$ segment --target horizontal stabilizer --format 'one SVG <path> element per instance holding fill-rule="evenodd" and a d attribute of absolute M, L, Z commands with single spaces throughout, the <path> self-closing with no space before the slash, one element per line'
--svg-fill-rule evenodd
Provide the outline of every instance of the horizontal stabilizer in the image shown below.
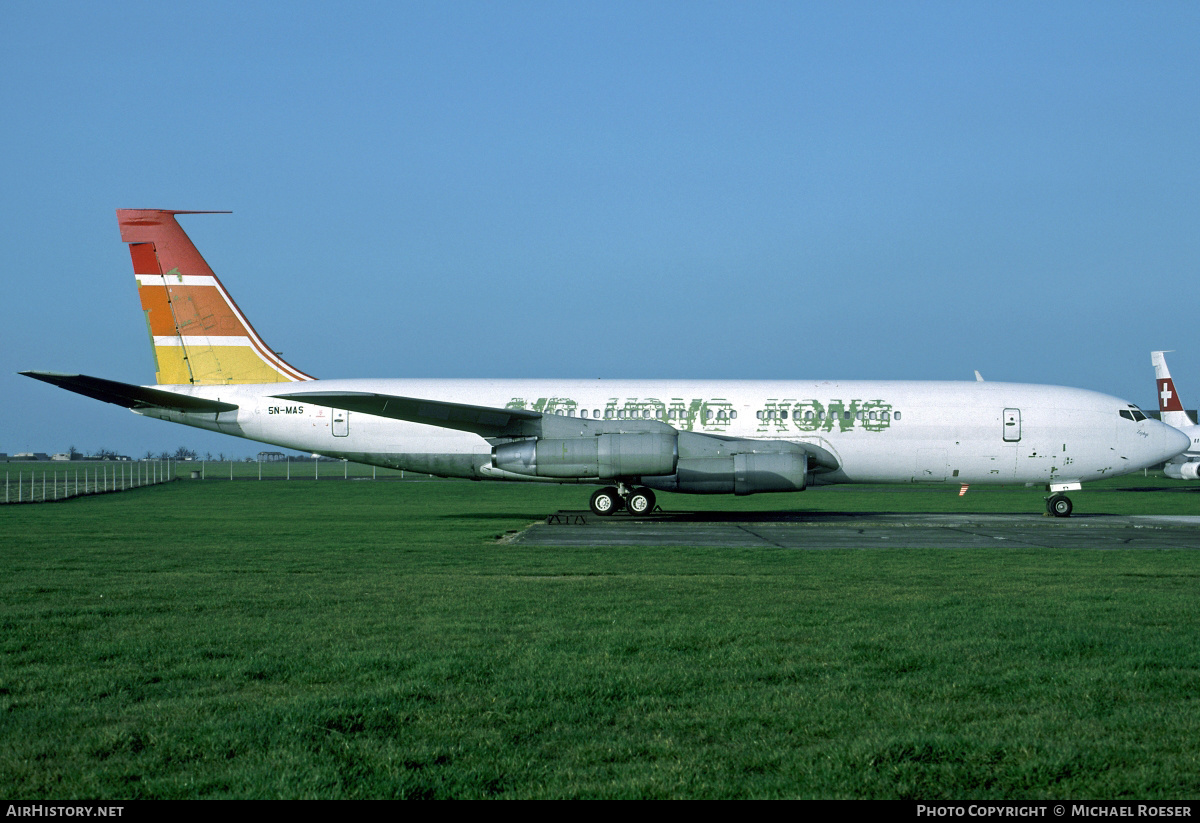
<path fill-rule="evenodd" d="M 298 392 L 274 395 L 281 399 L 312 404 L 469 432 L 488 437 L 535 435 L 540 433 L 539 421 L 544 417 L 539 412 L 516 409 L 503 409 L 399 396 L 347 391 L 343 392 Z"/>
<path fill-rule="evenodd" d="M 118 382 L 84 375 L 34 371 L 24 371 L 19 373 L 88 397 L 132 409 L 161 408 L 187 413 L 217 413 L 236 410 L 238 406 L 234 404 Z"/>

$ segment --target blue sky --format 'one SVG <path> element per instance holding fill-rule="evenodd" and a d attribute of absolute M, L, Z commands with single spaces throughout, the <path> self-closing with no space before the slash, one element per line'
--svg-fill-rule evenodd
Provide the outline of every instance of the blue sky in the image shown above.
<path fill-rule="evenodd" d="M 134 454 L 186 446 L 213 453 L 254 454 L 258 445 L 149 420 L 15 375 L 30 367 L 151 383 L 151 358 L 129 262 L 113 213 L 119 207 L 233 210 L 233 214 L 180 220 L 265 339 L 297 366 L 320 377 L 967 378 L 1067 384 L 1109 392 L 1149 407 L 1155 398 L 1148 351 L 1165 348 L 1186 405 L 1200 405 L 1200 349 L 1195 312 L 1200 254 L 1200 8 L 1196 3 L 658 3 L 41 3 L 10 6 L 0 33 L 0 145 L 3 167 L 4 322 L 0 326 L 0 452 L 112 448 Z"/>

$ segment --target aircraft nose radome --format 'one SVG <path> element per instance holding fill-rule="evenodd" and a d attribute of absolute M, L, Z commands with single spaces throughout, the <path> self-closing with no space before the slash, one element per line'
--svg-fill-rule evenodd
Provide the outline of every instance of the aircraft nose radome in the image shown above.
<path fill-rule="evenodd" d="M 1181 431 L 1165 424 L 1159 424 L 1161 437 L 1154 439 L 1161 444 L 1162 449 L 1156 462 L 1166 461 L 1187 450 L 1191 444 L 1190 436 Z"/>

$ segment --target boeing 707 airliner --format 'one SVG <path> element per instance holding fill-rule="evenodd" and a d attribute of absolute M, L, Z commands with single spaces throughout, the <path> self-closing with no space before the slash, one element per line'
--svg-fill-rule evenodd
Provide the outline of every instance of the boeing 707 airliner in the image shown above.
<path fill-rule="evenodd" d="M 374 379 L 317 379 L 287 363 L 260 338 L 176 220 L 181 211 L 121 208 L 117 213 L 122 241 L 127 242 L 156 361 L 156 384 L 139 386 L 77 374 L 25 371 L 28 376 L 153 417 L 285 447 L 385 467 L 474 480 L 536 481 L 597 486 L 589 505 L 597 515 L 654 510 L 656 490 L 698 494 L 799 492 L 813 485 L 844 483 L 933 484 L 1033 484 L 1047 487 L 1047 512 L 1068 517 L 1073 505 L 1065 494 L 1085 482 L 1132 472 L 1168 460 L 1188 447 L 1188 437 L 1115 397 L 1076 388 L 992 382 L 874 381 Z"/>

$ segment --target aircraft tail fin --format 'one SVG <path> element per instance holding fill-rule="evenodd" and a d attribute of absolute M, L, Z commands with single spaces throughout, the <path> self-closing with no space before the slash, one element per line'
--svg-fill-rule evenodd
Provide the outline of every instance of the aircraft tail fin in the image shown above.
<path fill-rule="evenodd" d="M 121 238 L 128 245 L 156 361 L 156 383 L 197 385 L 296 382 L 314 379 L 289 365 L 260 338 L 176 220 L 174 215 L 214 213 L 149 209 L 117 209 Z"/>
<path fill-rule="evenodd" d="M 1160 417 L 1163 422 L 1178 428 L 1194 425 L 1184 408 L 1176 391 L 1165 360 L 1165 351 L 1156 351 L 1151 353 L 1152 361 L 1155 371 Z"/>

